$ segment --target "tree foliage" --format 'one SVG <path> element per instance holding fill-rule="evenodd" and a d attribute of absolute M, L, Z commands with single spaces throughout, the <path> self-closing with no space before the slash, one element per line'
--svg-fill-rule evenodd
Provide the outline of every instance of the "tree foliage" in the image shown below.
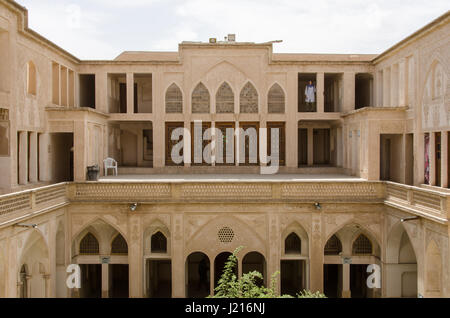
<path fill-rule="evenodd" d="M 263 275 L 257 271 L 253 271 L 242 275 L 242 276 L 239 280 L 235 274 L 235 270 L 237 262 L 237 256 L 236 256 L 243 247 L 238 247 L 229 257 L 226 263 L 221 277 L 215 290 L 215 294 L 212 298 L 295 298 L 290 295 L 279 295 L 277 292 L 277 277 L 280 272 L 275 272 L 271 277 L 269 288 L 257 283 L 263 280 Z M 326 296 L 318 291 L 314 293 L 308 290 L 304 290 L 295 295 L 299 298 L 326 298 Z"/>

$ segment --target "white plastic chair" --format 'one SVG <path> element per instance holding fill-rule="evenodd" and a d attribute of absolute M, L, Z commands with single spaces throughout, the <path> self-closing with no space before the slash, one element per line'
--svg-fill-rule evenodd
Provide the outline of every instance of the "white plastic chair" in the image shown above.
<path fill-rule="evenodd" d="M 107 158 L 105 159 L 104 160 L 104 175 L 107 176 L 108 170 L 109 168 L 114 169 L 116 177 L 118 174 L 117 165 L 117 161 L 112 158 Z"/>

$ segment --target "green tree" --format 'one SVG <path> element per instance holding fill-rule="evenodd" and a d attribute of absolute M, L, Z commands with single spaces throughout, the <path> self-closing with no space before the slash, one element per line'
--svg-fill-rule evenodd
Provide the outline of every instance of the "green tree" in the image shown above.
<path fill-rule="evenodd" d="M 228 259 L 226 263 L 221 277 L 219 280 L 218 285 L 215 289 L 215 294 L 212 298 L 293 298 L 293 296 L 287 295 L 280 295 L 276 292 L 277 278 L 280 272 L 276 272 L 271 276 L 270 287 L 265 287 L 260 285 L 257 283 L 263 280 L 263 275 L 257 271 L 253 271 L 242 275 L 241 279 L 237 279 L 234 269 L 235 269 L 237 262 L 237 256 L 236 256 L 243 247 L 238 247 Z M 304 290 L 295 295 L 299 298 L 327 298 L 324 294 L 317 292 L 314 293 L 308 290 Z"/>

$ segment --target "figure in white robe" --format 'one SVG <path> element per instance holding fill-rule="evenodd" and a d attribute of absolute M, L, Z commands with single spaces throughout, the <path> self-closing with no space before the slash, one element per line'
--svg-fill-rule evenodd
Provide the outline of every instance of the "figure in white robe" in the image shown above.
<path fill-rule="evenodd" d="M 309 81 L 305 88 L 305 100 L 307 104 L 308 108 L 308 111 L 314 111 L 314 107 L 313 103 L 315 103 L 315 98 L 316 88 L 313 84 L 312 81 Z"/>

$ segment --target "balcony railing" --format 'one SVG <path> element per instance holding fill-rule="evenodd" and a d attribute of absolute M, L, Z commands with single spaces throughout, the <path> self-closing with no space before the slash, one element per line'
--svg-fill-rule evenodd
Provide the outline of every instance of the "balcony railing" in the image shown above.
<path fill-rule="evenodd" d="M 388 182 L 354 181 L 279 181 L 213 181 L 191 182 L 187 181 L 165 182 L 127 182 L 118 180 L 117 182 L 97 182 L 63 183 L 0 196 L 0 227 L 70 204 L 88 202 L 129 203 L 133 202 L 146 203 L 167 202 L 165 203 L 231 202 L 268 203 L 293 202 L 306 203 L 310 202 L 331 203 L 383 203 L 391 207 L 395 208 L 442 223 L 446 223 L 450 215 L 448 210 L 450 206 L 450 193 L 439 192 L 427 189 Z"/>
<path fill-rule="evenodd" d="M 54 208 L 57 208 L 69 203 L 66 193 L 67 189 L 67 183 L 59 183 L 52 185 L 33 189 L 0 196 L 0 226 L 9 223 L 9 222 L 19 220 L 31 216 L 46 212 Z"/>
<path fill-rule="evenodd" d="M 434 191 L 427 189 L 390 182 L 386 182 L 386 196 L 385 203 L 390 206 L 421 216 L 427 217 L 442 222 L 446 222 L 450 216 L 449 210 L 450 204 L 450 194 Z"/>

